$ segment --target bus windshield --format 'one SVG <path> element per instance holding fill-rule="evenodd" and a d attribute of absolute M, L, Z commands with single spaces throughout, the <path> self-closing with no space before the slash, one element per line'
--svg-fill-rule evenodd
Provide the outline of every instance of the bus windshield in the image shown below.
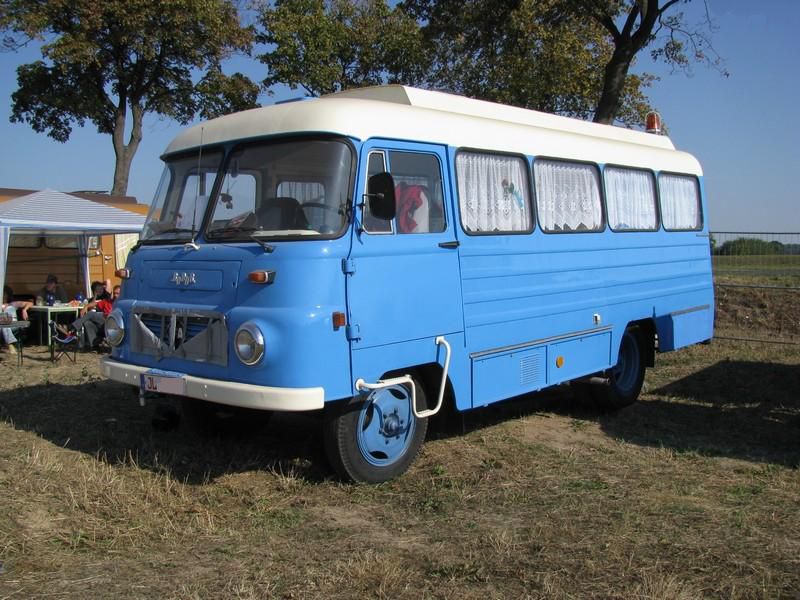
<path fill-rule="evenodd" d="M 350 147 L 342 141 L 305 139 L 251 143 L 235 148 L 228 157 L 206 232 L 207 239 L 259 237 L 257 238 L 289 238 L 334 237 L 342 234 L 346 223 L 353 158 Z"/>
<path fill-rule="evenodd" d="M 194 231 L 199 229 L 215 179 L 221 165 L 223 154 L 220 149 L 204 149 L 201 151 L 168 157 L 156 194 L 143 229 L 142 241 L 190 240 Z"/>

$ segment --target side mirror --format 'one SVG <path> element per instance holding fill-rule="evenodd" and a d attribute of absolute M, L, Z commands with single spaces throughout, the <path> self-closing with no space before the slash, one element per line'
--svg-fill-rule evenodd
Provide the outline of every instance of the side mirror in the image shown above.
<path fill-rule="evenodd" d="M 371 215 L 379 219 L 389 221 L 395 218 L 396 214 L 395 193 L 395 187 L 393 177 L 388 172 L 383 172 L 369 177 L 367 188 L 367 196 Z"/>

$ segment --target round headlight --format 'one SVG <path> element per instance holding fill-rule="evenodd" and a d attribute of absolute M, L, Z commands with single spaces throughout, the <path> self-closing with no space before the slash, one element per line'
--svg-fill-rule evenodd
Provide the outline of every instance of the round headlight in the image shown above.
<path fill-rule="evenodd" d="M 124 338 L 124 323 L 121 312 L 114 309 L 106 319 L 105 324 L 105 336 L 109 344 L 116 347 L 121 344 Z"/>
<path fill-rule="evenodd" d="M 264 354 L 265 348 L 264 336 L 256 324 L 252 322 L 245 322 L 237 331 L 234 340 L 234 345 L 236 354 L 240 361 L 247 365 L 253 365 L 260 361 Z"/>

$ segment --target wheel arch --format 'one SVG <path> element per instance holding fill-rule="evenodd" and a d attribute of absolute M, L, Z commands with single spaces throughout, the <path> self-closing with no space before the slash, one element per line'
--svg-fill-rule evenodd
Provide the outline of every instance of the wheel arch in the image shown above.
<path fill-rule="evenodd" d="M 408 374 L 412 376 L 424 389 L 425 394 L 429 407 L 434 406 L 438 399 L 443 373 L 443 366 L 438 363 L 431 362 L 392 370 L 383 374 L 382 379 L 386 379 Z M 442 406 L 440 412 L 450 411 L 454 410 L 456 406 L 455 399 L 455 392 L 449 373 L 447 378 Z"/>
<path fill-rule="evenodd" d="M 644 340 L 644 347 L 642 348 L 644 355 L 643 357 L 646 367 L 655 367 L 655 356 L 657 333 L 655 322 L 652 318 L 647 318 L 627 323 L 625 330 L 632 328 L 638 328 Z"/>

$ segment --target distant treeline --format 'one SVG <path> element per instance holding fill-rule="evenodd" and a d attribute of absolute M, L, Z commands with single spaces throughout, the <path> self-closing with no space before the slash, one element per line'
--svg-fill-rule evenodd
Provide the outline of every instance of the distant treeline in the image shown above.
<path fill-rule="evenodd" d="M 756 238 L 747 238 L 743 237 L 727 241 L 719 246 L 712 234 L 711 240 L 712 254 L 723 256 L 746 255 L 800 255 L 800 244 L 786 244 L 776 241 L 768 241 Z"/>

